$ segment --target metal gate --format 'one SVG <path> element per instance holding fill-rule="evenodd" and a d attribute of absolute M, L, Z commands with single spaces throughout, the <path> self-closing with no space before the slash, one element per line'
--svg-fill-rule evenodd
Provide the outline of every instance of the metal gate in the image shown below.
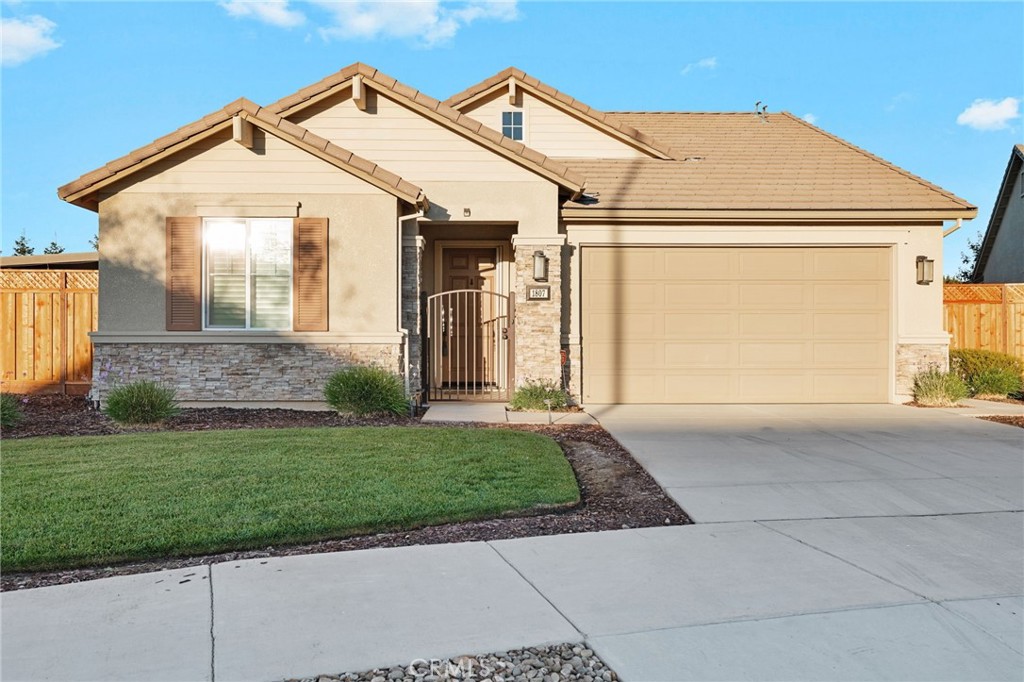
<path fill-rule="evenodd" d="M 515 298 L 494 292 L 475 290 L 455 290 L 432 295 L 427 298 L 426 324 L 428 395 L 429 400 L 483 400 L 506 401 L 510 399 L 514 376 L 514 332 Z"/>

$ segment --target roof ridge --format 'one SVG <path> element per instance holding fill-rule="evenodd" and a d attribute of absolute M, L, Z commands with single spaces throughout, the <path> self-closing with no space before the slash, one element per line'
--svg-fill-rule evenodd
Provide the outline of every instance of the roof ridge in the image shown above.
<path fill-rule="evenodd" d="M 944 196 L 965 208 L 977 208 L 967 201 L 949 191 L 914 174 L 881 157 L 874 154 L 846 140 L 826 131 L 787 111 L 781 111 L 782 115 L 860 154 L 921 185 L 926 188 Z"/>
<path fill-rule="evenodd" d="M 405 84 L 375 68 L 364 63 L 356 62 L 306 87 L 267 106 L 268 110 L 278 115 L 291 115 L 299 105 L 344 83 L 356 75 L 362 75 L 378 87 L 395 94 L 413 104 L 421 106 L 439 115 L 444 119 L 463 130 L 479 141 L 505 149 L 532 166 L 540 168 L 564 180 L 567 186 L 577 191 L 585 185 L 586 179 L 564 164 L 524 145 L 521 141 L 514 141 L 425 93 Z"/>
<path fill-rule="evenodd" d="M 561 91 L 518 68 L 511 66 L 450 97 L 444 101 L 444 105 L 455 108 L 480 94 L 499 86 L 510 78 L 515 77 L 522 86 L 533 90 L 553 100 L 565 109 L 578 117 L 583 117 L 602 127 L 608 128 L 657 153 L 669 158 L 676 158 L 681 153 L 635 127 L 615 118 L 607 112 L 596 109 L 581 101 Z"/>

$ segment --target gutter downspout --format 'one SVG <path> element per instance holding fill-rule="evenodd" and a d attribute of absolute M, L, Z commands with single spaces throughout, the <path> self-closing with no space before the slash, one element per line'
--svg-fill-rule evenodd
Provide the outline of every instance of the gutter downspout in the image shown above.
<path fill-rule="evenodd" d="M 402 305 L 403 301 L 402 292 L 403 256 L 403 224 L 406 220 L 417 219 L 424 217 L 424 210 L 415 213 L 399 216 L 397 220 L 396 240 L 397 250 L 397 271 L 396 276 L 397 290 L 396 327 L 402 338 L 404 364 L 403 373 L 405 394 L 408 400 L 410 396 L 410 380 L 409 371 L 410 367 L 409 348 L 409 331 L 402 325 Z"/>
<path fill-rule="evenodd" d="M 958 217 L 954 226 L 947 230 L 943 232 L 943 238 L 944 238 L 955 232 L 961 228 L 963 219 Z"/>

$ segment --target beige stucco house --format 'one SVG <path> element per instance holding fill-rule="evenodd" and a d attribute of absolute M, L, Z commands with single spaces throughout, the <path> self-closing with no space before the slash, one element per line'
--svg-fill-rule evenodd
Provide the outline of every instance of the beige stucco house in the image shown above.
<path fill-rule="evenodd" d="M 974 267 L 972 281 L 982 283 L 1024 283 L 1024 145 L 1018 144 L 1013 148 Z"/>
<path fill-rule="evenodd" d="M 528 380 L 564 381 L 577 401 L 592 403 L 889 402 L 904 399 L 919 368 L 946 364 L 948 337 L 941 324 L 942 286 L 918 272 L 940 267 L 943 221 L 976 216 L 970 203 L 787 113 L 600 112 L 516 69 L 509 69 L 441 102 L 365 65 L 357 63 L 266 107 L 242 99 L 59 188 L 60 198 L 99 213 L 100 315 L 95 341 L 94 395 L 99 399 L 116 382 L 147 376 L 175 386 L 185 402 L 318 401 L 328 373 L 345 363 L 376 363 L 400 373 L 427 399 L 507 399 L 508 391 Z"/>

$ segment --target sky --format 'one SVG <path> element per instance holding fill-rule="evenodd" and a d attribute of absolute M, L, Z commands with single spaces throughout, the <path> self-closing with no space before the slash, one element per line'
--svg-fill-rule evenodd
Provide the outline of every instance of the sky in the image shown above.
<path fill-rule="evenodd" d="M 359 60 L 441 100 L 512 64 L 600 110 L 749 111 L 759 99 L 772 111 L 790 111 L 978 205 L 978 217 L 945 240 L 944 272 L 955 273 L 968 239 L 984 232 L 1013 144 L 1022 141 L 1021 101 L 1024 97 L 1024 3 L 885 3 L 512 2 L 342 2 L 283 0 L 264 2 L 40 2 L 0 0 L 0 142 L 2 219 L 0 245 L 7 255 L 23 231 L 39 254 L 54 239 L 69 251 L 87 250 L 97 224 L 96 213 L 58 201 L 55 188 L 243 96 L 260 103 L 272 102 Z"/>

